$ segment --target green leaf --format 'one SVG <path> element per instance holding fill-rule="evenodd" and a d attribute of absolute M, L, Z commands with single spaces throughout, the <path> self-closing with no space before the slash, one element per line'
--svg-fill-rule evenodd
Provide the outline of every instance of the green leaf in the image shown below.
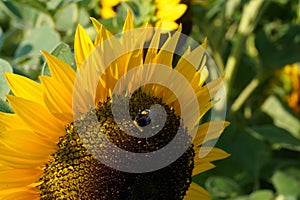
<path fill-rule="evenodd" d="M 274 96 L 270 96 L 264 103 L 262 106 L 262 110 L 270 116 L 274 121 L 275 125 L 288 131 L 295 137 L 299 139 L 300 139 L 300 122 L 299 118 L 294 115 L 287 106 L 283 104 L 283 103 L 278 97 Z"/>
<path fill-rule="evenodd" d="M 249 200 L 272 200 L 274 197 L 274 195 L 272 191 L 268 190 L 259 190 L 254 192 L 249 196 Z"/>
<path fill-rule="evenodd" d="M 300 189 L 299 191 L 300 185 L 300 169 L 299 169 L 291 167 L 284 170 L 276 171 L 272 178 L 272 181 L 276 189 L 277 193 L 284 195 L 287 197 L 290 197 L 295 199 L 300 198 Z"/>
<path fill-rule="evenodd" d="M 205 186 L 208 191 L 214 196 L 220 198 L 224 198 L 233 197 L 237 196 L 240 192 L 240 188 L 238 184 L 233 180 L 231 178 L 219 176 L 211 176 L 213 177 L 209 177 L 205 183 Z"/>
<path fill-rule="evenodd" d="M 4 95 L 8 93 L 9 93 L 10 90 L 6 81 L 4 74 L 4 72 L 12 72 L 12 68 L 10 64 L 6 61 L 2 59 L 0 59 L 0 99 L 5 100 L 5 96 Z"/>
<path fill-rule="evenodd" d="M 258 190 L 254 192 L 247 196 L 241 196 L 233 199 L 236 200 L 272 200 L 274 199 L 274 195 L 272 191 L 268 190 Z"/>
<path fill-rule="evenodd" d="M 234 138 L 232 138 L 231 144 L 233 148 L 233 152 L 230 152 L 233 158 L 238 163 L 243 166 L 246 171 L 254 178 L 252 179 L 257 179 L 263 166 L 270 160 L 271 156 L 271 148 L 265 143 L 267 142 L 261 141 L 262 140 L 256 138 L 249 129 L 247 129 L 242 132 L 239 134 Z"/>
<path fill-rule="evenodd" d="M 45 3 L 44 3 L 40 1 L 34 0 L 36 1 L 28 0 L 11 0 L 11 2 L 15 2 L 13 3 L 18 4 L 22 6 L 30 7 L 40 12 L 43 12 L 48 14 L 49 13 L 46 7 Z"/>
<path fill-rule="evenodd" d="M 90 25 L 91 22 L 89 18 L 90 16 L 89 12 L 87 10 L 80 7 L 79 6 L 78 23 L 80 24 L 84 27 L 88 27 L 86 26 Z"/>
<path fill-rule="evenodd" d="M 277 22 L 272 22 L 274 23 L 269 23 L 262 29 L 257 32 L 255 42 L 263 66 L 268 69 L 272 69 L 279 68 L 287 64 L 295 63 L 300 60 L 300 45 L 298 37 L 297 37 L 300 31 L 300 25 L 281 24 Z"/>
<path fill-rule="evenodd" d="M 60 41 L 60 35 L 54 30 L 50 27 L 43 26 L 34 29 L 27 35 L 18 47 L 15 54 L 15 60 L 16 62 L 20 62 L 22 60 L 27 59 L 30 57 L 35 57 L 40 56 L 40 50 L 44 50 L 49 51 L 54 48 L 56 44 Z"/>
<path fill-rule="evenodd" d="M 4 36 L 2 28 L 0 26 L 0 49 L 1 49 L 3 42 L 4 39 L 3 38 Z"/>
<path fill-rule="evenodd" d="M 0 112 L 11 113 L 13 113 L 13 110 L 12 109 L 6 101 L 0 98 Z"/>
<path fill-rule="evenodd" d="M 47 9 L 51 10 L 55 10 L 56 9 L 62 4 L 63 0 L 48 0 L 46 4 L 47 5 Z"/>
<path fill-rule="evenodd" d="M 51 54 L 59 58 L 68 64 L 75 70 L 76 70 L 75 62 L 73 53 L 68 45 L 62 42 L 55 47 L 53 51 L 51 51 Z M 49 76 L 50 76 L 50 71 L 47 63 L 45 62 L 43 67 L 42 74 L 42 75 Z"/>
<path fill-rule="evenodd" d="M 300 140 L 294 137 L 287 131 L 281 128 L 277 127 L 273 125 L 264 125 L 260 126 L 256 126 L 250 127 L 265 139 L 265 140 L 269 141 L 272 144 L 274 148 L 285 148 L 293 150 L 300 151 Z"/>
<path fill-rule="evenodd" d="M 67 32 L 69 30 L 73 30 L 74 26 L 75 28 L 75 23 L 77 22 L 78 18 L 78 8 L 76 4 L 74 3 L 63 7 L 56 12 L 54 17 L 56 22 L 56 27 L 58 30 Z"/>

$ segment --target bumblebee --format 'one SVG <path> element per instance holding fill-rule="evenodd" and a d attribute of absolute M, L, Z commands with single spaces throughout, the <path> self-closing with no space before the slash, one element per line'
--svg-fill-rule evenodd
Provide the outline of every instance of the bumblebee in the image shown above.
<path fill-rule="evenodd" d="M 146 109 L 140 112 L 139 113 L 135 118 L 134 123 L 140 127 L 144 127 L 150 124 L 151 123 L 150 112 L 152 112 L 148 109 Z"/>

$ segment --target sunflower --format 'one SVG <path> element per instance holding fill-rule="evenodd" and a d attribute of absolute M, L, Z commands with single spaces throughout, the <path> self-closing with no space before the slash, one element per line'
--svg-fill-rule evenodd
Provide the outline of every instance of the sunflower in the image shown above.
<path fill-rule="evenodd" d="M 193 50 L 187 49 L 173 70 L 172 66 L 173 54 L 169 51 L 175 48 L 180 34 L 180 29 L 166 41 L 161 49 L 158 48 L 160 34 L 159 29 L 154 33 L 151 40 L 147 42 L 149 31 L 145 28 L 133 33 L 133 19 L 130 11 L 124 24 L 123 33 L 129 32 L 129 36 L 113 37 L 97 20 L 91 19 L 98 33 L 93 43 L 80 24 L 76 31 L 74 44 L 77 72 L 60 59 L 42 50 L 50 70 L 51 76 L 41 76 L 39 83 L 19 75 L 6 73 L 8 83 L 13 94 L 5 96 L 15 113 L 0 113 L 0 199 L 7 199 L 190 199 L 209 199 L 209 193 L 193 181 L 192 177 L 214 167 L 211 162 L 229 156 L 223 150 L 202 145 L 207 141 L 218 138 L 228 123 L 223 121 L 214 121 L 195 126 L 191 119 L 195 109 L 190 102 L 190 95 L 180 88 L 181 94 L 175 98 L 174 93 L 166 87 L 152 82 L 141 86 L 136 90 L 132 85 L 140 85 L 144 71 L 149 78 L 168 78 L 171 85 L 178 74 L 186 80 L 193 89 L 200 112 L 197 121 L 213 106 L 212 96 L 218 91 L 222 82 L 222 78 L 206 83 L 207 71 L 204 64 L 197 71 L 191 63 L 201 60 L 204 55 L 203 48 L 206 43 Z M 179 139 L 172 152 L 165 152 L 168 164 L 157 169 L 135 173 L 127 170 L 136 167 L 140 170 L 139 166 L 130 166 L 124 171 L 119 167 L 127 167 L 126 163 L 117 163 L 124 157 L 112 156 L 116 152 L 108 152 L 106 146 L 111 143 L 127 152 L 137 155 L 159 151 L 178 135 Z M 153 105 L 160 105 L 165 111 L 165 125 L 154 136 L 142 138 L 126 134 L 126 127 L 140 133 L 148 127 L 164 118 L 157 114 Z M 123 54 L 111 62 L 100 76 L 93 77 L 104 60 L 121 49 L 127 49 L 131 45 L 140 47 Z M 124 90 L 115 91 L 122 79 L 133 70 L 137 70 L 140 74 L 130 77 L 131 83 L 122 88 L 132 88 L 133 92 L 122 99 Z M 122 100 L 128 100 L 130 119 L 124 118 Z M 186 145 L 183 153 L 176 159 L 168 161 L 175 151 Z M 155 74 L 161 69 L 160 64 L 166 66 L 167 74 Z M 96 90 L 89 94 L 92 80 L 96 80 Z M 195 127 L 196 134 L 192 139 L 188 126 Z M 121 123 L 125 128 L 121 130 L 114 117 L 121 119 Z M 136 33 L 142 37 L 135 40 L 132 36 Z M 143 45 L 148 42 L 150 46 L 145 50 Z M 120 112 L 113 116 L 114 107 Z M 139 163 L 138 160 L 132 160 L 134 164 Z M 182 118 L 187 113 L 187 120 Z M 119 102 L 122 106 L 114 105 Z M 110 164 L 117 164 L 113 168 Z M 104 135 L 107 139 L 102 141 Z M 148 65 L 148 69 L 142 67 Z"/>
<path fill-rule="evenodd" d="M 101 7 L 101 17 L 105 19 L 107 18 L 111 18 L 115 16 L 116 14 L 113 8 L 116 6 L 120 3 L 120 0 L 102 0 L 100 1 Z"/>
<path fill-rule="evenodd" d="M 300 100 L 300 72 L 299 67 L 297 64 L 293 64 L 291 65 L 286 65 L 283 70 L 283 75 L 287 76 L 291 83 L 291 90 L 289 95 L 287 95 L 287 100 L 289 105 L 294 111 L 300 115 L 300 108 L 299 104 Z"/>
<path fill-rule="evenodd" d="M 150 13 L 152 18 L 153 19 L 149 21 L 152 21 L 155 26 L 157 26 L 157 23 L 161 23 L 162 28 L 169 30 L 174 30 L 178 28 L 178 23 L 176 23 L 176 19 L 177 20 L 185 13 L 187 9 L 187 5 L 179 2 L 181 1 L 179 0 L 155 0 L 150 2 L 155 6 L 154 13 Z M 113 10 L 117 6 L 122 2 L 126 2 L 129 0 L 116 0 L 112 1 L 108 0 L 102 0 L 100 1 L 101 5 L 101 17 L 105 19 L 114 17 L 117 13 Z"/>

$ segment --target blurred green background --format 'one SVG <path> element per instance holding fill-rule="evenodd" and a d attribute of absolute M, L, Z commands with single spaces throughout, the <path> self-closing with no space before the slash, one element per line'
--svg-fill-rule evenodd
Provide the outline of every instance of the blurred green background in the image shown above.
<path fill-rule="evenodd" d="M 183 32 L 200 43 L 208 36 L 208 51 L 216 63 L 221 73 L 226 75 L 225 82 L 228 104 L 227 120 L 232 123 L 225 131 L 219 140 L 217 145 L 231 154 L 230 158 L 216 162 L 216 168 L 195 177 L 195 181 L 202 185 L 212 194 L 214 199 L 257 200 L 278 199 L 295 200 L 300 198 L 300 108 L 299 104 L 300 92 L 300 0 L 188 0 L 180 2 L 188 5 L 187 11 L 177 22 L 183 24 Z M 12 112 L 4 97 L 9 91 L 2 72 L 9 71 L 26 76 L 37 81 L 39 75 L 49 73 L 40 52 L 41 49 L 51 52 L 74 67 L 73 48 L 73 40 L 76 27 L 79 22 L 93 39 L 96 33 L 89 19 L 90 16 L 100 20 L 111 32 L 116 33 L 120 32 L 128 7 L 134 12 L 136 26 L 149 19 L 155 19 L 153 9 L 156 5 L 152 1 L 134 0 L 123 1 L 113 8 L 116 12 L 116 16 L 108 19 L 101 19 L 101 5 L 99 0 L 1 0 L 0 5 L 0 111 Z"/>

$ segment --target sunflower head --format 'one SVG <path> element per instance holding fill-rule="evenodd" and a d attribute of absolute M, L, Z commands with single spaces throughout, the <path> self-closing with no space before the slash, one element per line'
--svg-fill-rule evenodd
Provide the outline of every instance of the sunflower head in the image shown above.
<path fill-rule="evenodd" d="M 101 10 L 100 14 L 103 19 L 110 19 L 114 17 L 119 17 L 118 14 L 123 13 L 125 9 L 130 9 L 137 16 L 135 21 L 137 26 L 145 26 L 145 24 L 150 24 L 153 26 L 157 26 L 159 22 L 161 27 L 165 31 L 175 30 L 179 27 L 178 21 L 184 14 L 188 8 L 187 4 L 182 3 L 178 0 L 137 0 L 139 1 L 133 0 L 112 0 L 114 1 L 106 0 L 101 0 L 100 2 L 101 6 Z"/>
<path fill-rule="evenodd" d="M 55 56 L 43 51 L 51 73 L 51 77 L 41 76 L 38 83 L 18 75 L 6 74 L 7 80 L 14 95 L 7 95 L 7 99 L 14 110 L 15 114 L 0 113 L 1 134 L 0 139 L 0 174 L 6 178 L 0 181 L 0 199 L 26 198 L 31 199 L 155 199 L 209 199 L 209 194 L 193 181 L 192 177 L 213 167 L 212 161 L 225 158 L 229 155 L 220 149 L 205 145 L 207 141 L 216 140 L 228 123 L 223 121 L 201 122 L 203 115 L 217 103 L 213 97 L 222 87 L 222 77 L 208 82 L 206 81 L 209 74 L 208 56 L 205 52 L 205 42 L 195 48 L 182 49 L 186 37 L 180 33 L 181 27 L 172 35 L 161 34 L 161 27 L 133 29 L 133 19 L 130 11 L 125 22 L 122 34 L 114 36 L 97 21 L 91 19 L 98 33 L 94 43 L 80 25 L 77 30 L 74 43 L 77 72 Z"/>

